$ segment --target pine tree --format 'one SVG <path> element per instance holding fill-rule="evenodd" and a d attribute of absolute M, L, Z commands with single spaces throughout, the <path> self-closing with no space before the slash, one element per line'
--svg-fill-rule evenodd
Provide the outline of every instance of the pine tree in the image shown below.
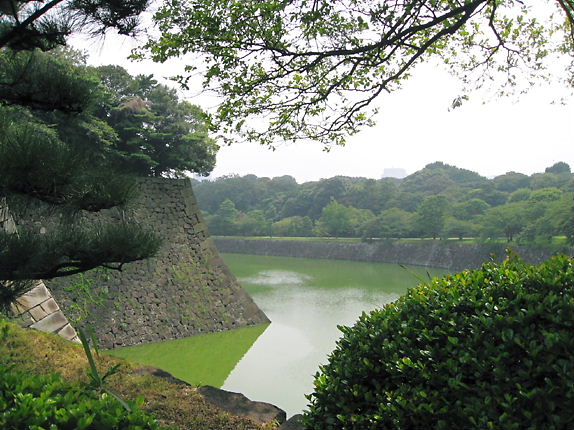
<path fill-rule="evenodd" d="M 32 286 L 31 280 L 73 275 L 99 266 L 120 270 L 124 264 L 154 255 L 159 247 L 159 239 L 148 230 L 136 225 L 124 216 L 121 221 L 105 224 L 86 220 L 86 213 L 121 206 L 133 195 L 135 181 L 116 171 L 106 159 L 103 149 L 112 132 L 100 121 L 85 113 L 96 98 L 99 84 L 80 69 L 45 52 L 65 44 L 65 38 L 81 25 L 93 34 L 101 34 L 111 27 L 124 34 L 132 34 L 136 27 L 137 17 L 147 4 L 147 0 L 117 1 L 82 0 L 64 1 L 30 1 L 0 0 L 0 207 L 6 215 L 8 209 L 16 218 L 57 213 L 59 222 L 46 231 L 39 232 L 28 226 L 18 226 L 18 230 L 3 228 L 0 233 L 0 306 L 4 307 Z M 3 216 L 4 227 L 10 216 Z"/>

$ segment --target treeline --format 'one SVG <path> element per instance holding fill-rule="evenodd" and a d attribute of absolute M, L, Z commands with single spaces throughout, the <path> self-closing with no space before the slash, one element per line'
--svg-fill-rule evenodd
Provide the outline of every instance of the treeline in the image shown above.
<path fill-rule="evenodd" d="M 497 240 L 504 237 L 508 242 L 549 244 L 554 236 L 567 236 L 568 243 L 572 243 L 574 211 L 573 204 L 573 175 L 568 164 L 559 162 L 539 173 L 529 176 L 513 171 L 489 180 L 475 172 L 436 162 L 401 180 L 393 178 L 376 179 L 337 177 L 299 184 L 292 177 L 260 178 L 254 175 L 222 177 L 212 181 L 194 181 L 194 189 L 203 211 L 211 233 L 216 235 L 275 236 L 307 237 L 320 236 L 400 239 L 398 238 L 453 238 L 478 237 L 484 240 Z"/>

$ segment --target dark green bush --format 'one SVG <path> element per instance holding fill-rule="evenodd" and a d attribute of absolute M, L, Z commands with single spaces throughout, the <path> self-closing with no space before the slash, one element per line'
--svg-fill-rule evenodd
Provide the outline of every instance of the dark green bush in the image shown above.
<path fill-rule="evenodd" d="M 14 371 L 4 365 L 0 365 L 0 430 L 20 430 L 24 429 L 39 430 L 62 430 L 66 429 L 113 430 L 117 429 L 134 430 L 151 430 L 161 428 L 153 418 L 136 408 L 129 412 L 114 398 L 106 394 L 99 395 L 95 398 L 92 391 L 80 385 L 71 385 L 57 375 L 42 376 L 30 375 Z"/>
<path fill-rule="evenodd" d="M 354 327 L 340 327 L 343 334 L 329 360 L 316 375 L 314 393 L 309 396 L 310 404 L 303 421 L 308 429 L 533 429 L 574 429 L 574 379 L 573 364 L 574 342 L 574 259 L 559 255 L 538 266 L 527 265 L 514 256 L 501 264 L 485 263 L 480 270 L 470 270 L 435 280 L 411 290 L 397 301 L 369 314 L 363 314 Z"/>

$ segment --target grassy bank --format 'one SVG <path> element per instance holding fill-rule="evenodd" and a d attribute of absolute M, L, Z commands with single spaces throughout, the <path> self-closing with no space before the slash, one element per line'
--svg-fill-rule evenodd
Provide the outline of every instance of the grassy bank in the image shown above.
<path fill-rule="evenodd" d="M 268 240 L 291 241 L 314 242 L 341 242 L 345 243 L 352 242 L 366 242 L 370 243 L 385 242 L 431 242 L 446 243 L 469 244 L 502 244 L 510 246 L 518 246 L 518 242 L 509 242 L 503 237 L 486 241 L 476 237 L 466 237 L 462 239 L 456 238 L 404 238 L 396 239 L 374 238 L 366 240 L 359 238 L 325 237 L 295 237 L 273 236 L 220 236 L 214 235 L 213 237 L 253 240 Z M 531 244 L 524 244 L 521 246 L 528 246 L 550 248 L 567 246 L 567 236 L 554 236 L 550 242 Z"/>
<path fill-rule="evenodd" d="M 123 398 L 134 401 L 139 397 L 145 398 L 141 409 L 154 415 L 162 425 L 189 430 L 227 429 L 232 430 L 264 428 L 249 419 L 232 415 L 209 404 L 196 392 L 194 387 L 175 383 L 167 379 L 154 376 L 147 372 L 145 367 L 122 359 L 101 353 L 96 364 L 102 372 L 117 364 L 121 364 L 121 371 L 109 378 L 109 388 L 120 394 Z M 0 343 L 0 364 L 14 366 L 15 370 L 37 375 L 58 373 L 69 382 L 87 381 L 88 362 L 81 346 L 65 340 L 54 334 L 48 334 L 33 330 L 26 330 L 5 321 L 0 321 L 0 333 L 7 332 Z"/>

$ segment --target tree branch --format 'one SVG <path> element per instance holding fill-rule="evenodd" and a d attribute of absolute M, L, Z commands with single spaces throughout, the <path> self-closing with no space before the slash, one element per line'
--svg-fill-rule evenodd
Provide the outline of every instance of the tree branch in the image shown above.
<path fill-rule="evenodd" d="M 570 35 L 572 39 L 572 43 L 574 43 L 574 0 L 557 0 L 560 6 L 564 11 L 570 27 Z"/>
<path fill-rule="evenodd" d="M 9 31 L 4 36 L 0 37 L 0 48 L 2 48 L 11 42 L 15 38 L 29 25 L 38 19 L 45 14 L 51 9 L 56 6 L 64 0 L 52 0 L 43 7 L 37 10 L 29 16 L 22 22 L 17 24 L 14 28 Z"/>

